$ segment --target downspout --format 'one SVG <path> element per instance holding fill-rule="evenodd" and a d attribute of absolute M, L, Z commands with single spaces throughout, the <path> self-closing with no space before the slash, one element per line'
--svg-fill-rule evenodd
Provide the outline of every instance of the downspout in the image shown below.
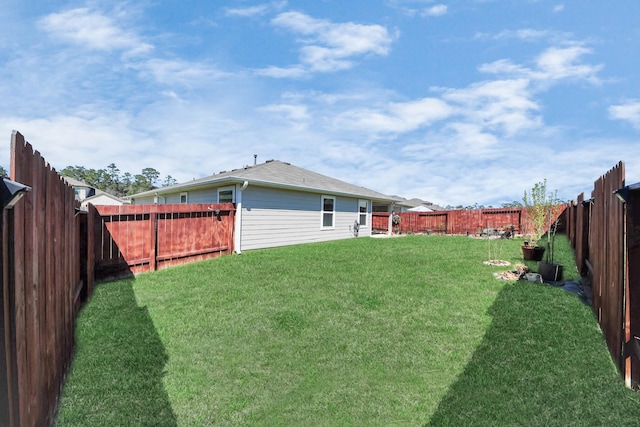
<path fill-rule="evenodd" d="M 242 185 L 237 191 L 236 198 L 236 206 L 235 223 L 234 242 L 234 246 L 236 254 L 241 254 L 242 228 L 242 193 L 247 187 L 249 183 L 245 180 Z"/>
<path fill-rule="evenodd" d="M 395 203 L 392 203 L 390 207 L 391 209 L 390 216 L 389 214 L 388 221 L 388 230 L 387 235 L 391 236 L 393 233 L 393 218 L 395 211 Z"/>

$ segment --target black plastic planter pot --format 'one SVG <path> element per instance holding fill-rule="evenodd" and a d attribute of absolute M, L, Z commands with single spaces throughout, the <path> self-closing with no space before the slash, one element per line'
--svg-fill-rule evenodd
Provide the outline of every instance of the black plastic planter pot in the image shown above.
<path fill-rule="evenodd" d="M 537 261 L 541 261 L 544 253 L 545 249 L 544 247 L 536 246 L 522 246 L 523 258 L 524 260 Z"/>
<path fill-rule="evenodd" d="M 538 262 L 538 272 L 541 276 L 544 281 L 558 281 L 562 280 L 563 270 L 563 266 L 559 264 L 543 262 Z"/>

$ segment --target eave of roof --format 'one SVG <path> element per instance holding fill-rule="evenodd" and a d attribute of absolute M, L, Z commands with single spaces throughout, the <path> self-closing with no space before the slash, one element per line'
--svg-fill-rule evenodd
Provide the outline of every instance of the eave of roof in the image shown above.
<path fill-rule="evenodd" d="M 130 199 L 175 193 L 182 191 L 201 189 L 247 182 L 251 185 L 300 191 L 363 198 L 375 201 L 388 202 L 395 202 L 396 198 L 382 194 L 366 188 L 357 186 L 282 162 L 272 161 L 255 166 L 239 169 L 183 183 L 147 191 L 130 196 Z M 258 175 L 263 171 L 266 176 L 274 173 L 266 168 L 289 168 L 285 172 L 291 170 L 298 179 L 308 177 L 312 181 L 319 181 L 330 185 L 325 186 L 317 185 L 304 185 L 287 182 L 277 182 L 273 180 L 252 178 L 251 175 Z M 280 177 L 283 181 L 292 177 L 284 178 Z"/>

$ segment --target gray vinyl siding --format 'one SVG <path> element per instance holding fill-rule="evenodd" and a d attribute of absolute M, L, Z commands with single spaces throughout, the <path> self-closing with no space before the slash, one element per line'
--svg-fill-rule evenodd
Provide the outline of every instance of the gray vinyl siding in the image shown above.
<path fill-rule="evenodd" d="M 217 188 L 210 188 L 198 190 L 187 191 L 189 204 L 198 204 L 217 203 Z M 180 196 L 182 192 L 177 193 L 167 194 L 158 196 L 158 204 L 180 204 Z M 135 204 L 139 205 L 148 204 L 154 204 L 154 196 L 148 196 L 150 197 L 138 198 L 135 199 Z"/>
<path fill-rule="evenodd" d="M 242 250 L 246 250 L 349 238 L 353 237 L 353 226 L 358 217 L 358 199 L 343 197 L 336 197 L 334 225 L 334 229 L 322 229 L 321 224 L 321 200 L 322 194 L 290 191 L 254 186 L 250 186 L 242 193 Z M 366 226 L 360 229 L 359 236 L 370 236 L 370 214 Z"/>
<path fill-rule="evenodd" d="M 247 250 L 350 238 L 354 238 L 353 229 L 354 222 L 359 220 L 359 198 L 334 196 L 330 193 L 323 194 L 279 189 L 250 185 L 242 192 L 242 241 L 241 250 Z M 322 229 L 322 195 L 335 197 L 334 229 Z M 188 203 L 217 203 L 217 188 L 188 191 Z M 366 226 L 360 226 L 359 237 L 371 236 L 371 204 L 369 200 Z M 158 204 L 180 203 L 180 192 L 158 197 Z M 135 198 L 135 204 L 153 204 L 154 197 Z"/>

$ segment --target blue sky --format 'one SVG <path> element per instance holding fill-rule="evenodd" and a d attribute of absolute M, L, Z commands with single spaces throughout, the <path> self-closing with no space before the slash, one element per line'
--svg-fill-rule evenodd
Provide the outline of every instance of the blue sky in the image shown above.
<path fill-rule="evenodd" d="M 521 199 L 524 191 L 543 178 L 564 200 L 592 190 L 594 181 L 621 160 L 626 163 L 627 183 L 640 181 L 640 1 L 605 2 L 598 0 L 461 0 L 449 1 L 407 0 L 209 1 L 165 0 L 110 1 L 6 0 L 0 12 L 0 135 L 5 135 L 6 148 L 0 151 L 0 163 L 8 168 L 11 130 L 19 130 L 56 170 L 72 164 L 101 169 L 114 162 L 122 172 L 138 173 L 148 166 L 181 182 L 252 164 L 255 153 L 259 163 L 274 158 L 391 195 L 420 198 L 444 205 L 494 205 Z"/>

